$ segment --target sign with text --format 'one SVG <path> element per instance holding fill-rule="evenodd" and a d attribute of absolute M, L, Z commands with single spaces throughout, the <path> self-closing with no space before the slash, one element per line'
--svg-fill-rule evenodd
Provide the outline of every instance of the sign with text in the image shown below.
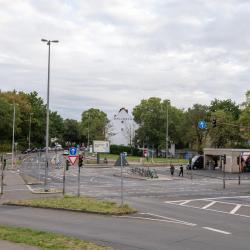
<path fill-rule="evenodd" d="M 110 145 L 109 141 L 93 141 L 93 152 L 98 153 L 109 153 L 110 151 Z"/>

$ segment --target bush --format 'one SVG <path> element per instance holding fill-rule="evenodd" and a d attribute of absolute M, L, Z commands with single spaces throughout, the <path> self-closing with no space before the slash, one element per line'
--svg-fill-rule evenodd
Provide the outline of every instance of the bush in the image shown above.
<path fill-rule="evenodd" d="M 142 156 L 142 150 L 141 150 L 137 148 L 128 146 L 120 145 L 111 145 L 110 148 L 110 153 L 112 154 L 116 154 L 118 155 L 122 152 L 126 152 L 129 154 L 127 155 L 138 156 Z"/>

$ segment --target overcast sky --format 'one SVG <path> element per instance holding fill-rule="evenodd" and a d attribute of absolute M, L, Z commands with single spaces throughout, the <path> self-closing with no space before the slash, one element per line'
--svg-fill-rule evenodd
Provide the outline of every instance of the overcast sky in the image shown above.
<path fill-rule="evenodd" d="M 86 1 L 62 0 L 0 0 L 0 89 L 4 91 L 16 89 L 18 91 L 36 91 L 46 101 L 48 46 L 40 38 L 57 39 L 61 42 L 51 45 L 51 99 L 50 106 L 52 110 L 56 110 L 65 118 L 71 118 L 80 120 L 81 112 L 92 107 L 98 108 L 108 113 L 109 117 L 122 107 L 126 107 L 131 111 L 134 106 L 140 103 L 141 99 L 155 96 L 165 99 L 170 99 L 173 105 L 182 108 L 191 107 L 194 103 L 209 104 L 214 98 L 225 99 L 230 98 L 238 103 L 244 101 L 244 94 L 250 87 L 250 0 L 90 0 Z"/>

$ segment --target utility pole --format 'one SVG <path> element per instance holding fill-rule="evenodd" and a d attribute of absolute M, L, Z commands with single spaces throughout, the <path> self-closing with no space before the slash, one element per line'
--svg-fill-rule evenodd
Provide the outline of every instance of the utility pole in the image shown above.
<path fill-rule="evenodd" d="M 90 116 L 88 111 L 88 133 L 87 137 L 88 135 L 87 141 L 88 139 L 87 143 L 87 147 L 89 151 L 89 137 L 90 123 Z"/>
<path fill-rule="evenodd" d="M 123 161 L 124 153 L 120 153 L 120 158 L 121 172 L 121 206 L 123 206 Z"/>
<path fill-rule="evenodd" d="M 34 113 L 30 113 L 29 127 L 29 149 L 31 149 L 31 144 L 30 140 L 31 136 L 31 117 L 33 114 Z"/>
<path fill-rule="evenodd" d="M 42 42 L 46 42 L 48 46 L 48 72 L 47 89 L 47 103 L 46 107 L 47 111 L 46 120 L 46 156 L 45 171 L 44 188 L 45 193 L 47 191 L 48 191 L 47 183 L 48 171 L 48 166 L 49 158 L 48 154 L 49 138 L 49 104 L 50 86 L 50 47 L 51 43 L 57 43 L 60 41 L 56 40 L 51 40 L 41 39 Z"/>
<path fill-rule="evenodd" d="M 168 101 L 167 103 L 167 112 L 166 127 L 166 159 L 168 156 Z"/>
<path fill-rule="evenodd" d="M 12 138 L 12 168 L 13 170 L 14 162 L 14 155 L 15 139 L 15 125 L 16 113 L 15 106 L 15 102 L 14 100 L 13 109 L 13 123 Z"/>

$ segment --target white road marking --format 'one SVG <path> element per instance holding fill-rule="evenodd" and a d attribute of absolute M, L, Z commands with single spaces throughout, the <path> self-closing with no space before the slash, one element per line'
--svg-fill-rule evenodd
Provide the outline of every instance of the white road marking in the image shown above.
<path fill-rule="evenodd" d="M 29 186 L 31 185 L 26 185 L 26 186 L 31 192 L 35 191 Z"/>
<path fill-rule="evenodd" d="M 180 224 L 188 226 L 196 226 L 196 224 L 191 224 L 193 223 L 187 224 L 189 223 L 183 223 L 176 221 L 172 220 L 158 219 L 149 218 L 137 216 L 117 216 L 115 217 L 124 218 L 138 219 L 145 220 L 154 221 L 165 222 L 169 223 Z"/>
<path fill-rule="evenodd" d="M 197 201 L 202 200 L 200 201 L 205 200 L 211 200 L 224 199 L 228 199 L 232 198 L 230 199 L 239 198 L 248 198 L 246 199 L 250 198 L 250 196 L 233 196 L 229 197 L 216 197 L 212 198 L 214 197 L 211 198 L 207 197 L 209 198 L 194 199 L 191 200 L 193 201 Z M 173 201 L 165 201 L 165 203 L 180 202 L 188 201 L 186 200 L 175 200 Z"/>
<path fill-rule="evenodd" d="M 174 205 L 178 205 L 180 206 L 194 208 L 198 209 L 202 209 L 202 208 L 190 205 L 181 205 L 177 203 L 165 202 L 166 203 Z M 229 212 L 222 211 L 208 208 L 205 210 L 217 212 L 219 213 L 230 214 Z M 241 217 L 250 218 L 250 215 L 246 215 L 234 213 L 234 214 L 231 215 L 236 215 Z M 245 206 L 247 205 L 242 205 Z"/>
<path fill-rule="evenodd" d="M 237 204 L 234 209 L 233 208 L 230 212 L 230 214 L 234 214 L 239 210 L 242 205 L 238 204 Z"/>
<path fill-rule="evenodd" d="M 210 207 L 216 203 L 218 201 L 213 201 L 203 207 L 202 208 L 202 209 L 206 209 Z"/>
<path fill-rule="evenodd" d="M 205 229 L 216 232 L 228 235 L 231 235 L 232 233 L 225 231 L 224 231 L 217 229 L 209 227 L 203 227 L 201 228 Z"/>
<path fill-rule="evenodd" d="M 187 200 L 183 202 L 178 205 L 184 205 L 190 202 L 192 200 Z"/>
<path fill-rule="evenodd" d="M 163 216 L 151 213 L 138 213 L 144 215 L 149 215 L 161 218 L 167 220 L 175 221 L 180 223 L 183 224 L 189 225 L 191 226 L 195 226 L 198 224 L 191 223 L 184 221 L 173 218 Z"/>

